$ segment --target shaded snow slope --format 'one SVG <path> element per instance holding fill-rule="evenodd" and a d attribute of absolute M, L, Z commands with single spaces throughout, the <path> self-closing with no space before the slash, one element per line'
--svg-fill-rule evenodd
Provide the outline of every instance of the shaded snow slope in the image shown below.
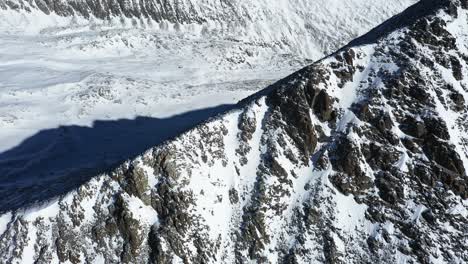
<path fill-rule="evenodd" d="M 110 172 L 96 176 L 76 190 L 40 206 L 8 212 L 0 218 L 0 255 L 6 263 L 104 262 L 109 263 L 387 263 L 464 263 L 468 262 L 466 234 L 468 199 L 467 102 L 468 58 L 467 36 L 468 1 L 424 0 L 404 14 L 410 16 L 422 8 L 428 10 L 423 17 L 409 16 L 404 26 L 387 33 L 372 43 L 348 47 L 297 72 L 238 104 L 236 108 L 150 150 Z"/>

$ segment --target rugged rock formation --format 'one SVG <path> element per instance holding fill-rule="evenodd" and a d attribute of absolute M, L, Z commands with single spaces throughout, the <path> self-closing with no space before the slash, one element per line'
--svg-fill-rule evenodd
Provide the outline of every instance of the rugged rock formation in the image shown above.
<path fill-rule="evenodd" d="M 55 263 L 59 262 L 132 263 L 246 263 L 253 260 L 259 263 L 468 263 L 467 223 L 468 211 L 468 129 L 467 125 L 468 67 L 468 2 L 464 0 L 424 0 L 407 10 L 397 26 L 388 24 L 359 41 L 360 45 L 349 45 L 338 52 L 296 73 L 240 103 L 238 108 L 207 122 L 163 145 L 154 148 L 107 174 L 97 176 L 74 192 L 42 206 L 5 213 L 0 217 L 0 255 L 3 263 Z"/>

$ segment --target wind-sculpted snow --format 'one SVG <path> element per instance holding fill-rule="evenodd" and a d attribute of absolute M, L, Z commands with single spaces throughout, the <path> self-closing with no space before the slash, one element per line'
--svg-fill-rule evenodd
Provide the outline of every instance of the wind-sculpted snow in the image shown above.
<path fill-rule="evenodd" d="M 170 141 L 154 148 L 108 173 L 97 176 L 73 192 L 41 206 L 9 212 L 0 217 L 0 255 L 5 263 L 56 263 L 60 262 L 127 263 L 394 263 L 464 263 L 468 261 L 467 249 L 468 186 L 467 116 L 468 55 L 467 36 L 468 1 L 426 1 L 419 3 L 413 10 L 424 7 L 431 9 L 425 16 L 416 19 L 370 44 L 348 47 L 282 80 L 261 92 L 242 101 L 237 108 L 206 122 Z"/>
<path fill-rule="evenodd" d="M 11 10 L 40 11 L 46 14 L 56 14 L 63 17 L 78 16 L 91 19 L 106 20 L 121 19 L 122 23 L 138 26 L 150 26 L 154 24 L 164 29 L 171 29 L 179 31 L 199 31 L 204 34 L 214 34 L 257 43 L 268 43 L 274 45 L 279 49 L 289 49 L 295 53 L 318 59 L 324 52 L 329 53 L 353 38 L 400 11 L 416 0 L 377 1 L 363 0 L 342 1 L 338 0 L 316 0 L 312 1 L 300 0 L 259 0 L 255 1 L 227 0 L 201 0 L 197 1 L 189 0 L 147 0 L 135 1 L 113 0 L 92 1 L 76 0 L 71 1 L 53 0 L 48 1 L 36 0 L 1 0 L 0 8 Z"/>

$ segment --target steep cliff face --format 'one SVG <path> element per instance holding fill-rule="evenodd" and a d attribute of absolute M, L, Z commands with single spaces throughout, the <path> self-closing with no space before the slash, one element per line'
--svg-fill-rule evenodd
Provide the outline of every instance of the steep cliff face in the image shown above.
<path fill-rule="evenodd" d="M 239 103 L 238 108 L 206 122 L 163 145 L 156 147 L 109 173 L 97 176 L 75 191 L 41 206 L 5 213 L 0 218 L 0 256 L 4 263 L 56 263 L 60 262 L 127 263 L 246 263 L 252 261 L 263 263 L 463 263 L 468 261 L 467 233 L 468 201 L 468 129 L 467 125 L 468 67 L 468 2 L 464 0 L 424 0 L 407 10 L 397 21 L 391 20 L 359 40 Z"/>

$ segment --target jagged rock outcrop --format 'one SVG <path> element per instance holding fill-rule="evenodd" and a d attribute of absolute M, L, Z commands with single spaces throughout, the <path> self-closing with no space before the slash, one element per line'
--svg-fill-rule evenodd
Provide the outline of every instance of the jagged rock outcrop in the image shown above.
<path fill-rule="evenodd" d="M 163 145 L 158 146 L 107 174 L 97 176 L 77 190 L 42 206 L 5 213 L 0 217 L 0 262 L 11 263 L 103 262 L 108 263 L 246 263 L 252 261 L 262 263 L 468 263 L 467 231 L 468 203 L 468 129 L 467 125 L 468 67 L 468 4 L 466 0 L 423 0 L 402 14 L 406 16 L 397 26 L 386 24 L 363 39 L 290 76 L 240 103 L 238 108 L 206 122 Z"/>

